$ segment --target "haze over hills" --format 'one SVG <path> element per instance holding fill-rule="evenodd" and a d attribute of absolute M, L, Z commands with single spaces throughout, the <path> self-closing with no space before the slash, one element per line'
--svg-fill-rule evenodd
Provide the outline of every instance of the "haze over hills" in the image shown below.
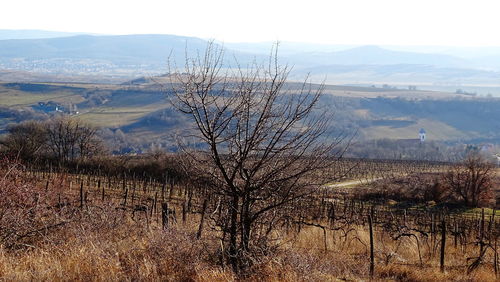
<path fill-rule="evenodd" d="M 452 91 L 461 88 L 484 95 L 489 94 L 500 95 L 500 60 L 494 59 L 500 56 L 500 50 L 493 47 L 486 49 L 488 56 L 475 58 L 466 56 L 461 57 L 448 54 L 451 49 L 432 47 L 412 48 L 420 52 L 405 51 L 402 47 L 393 46 L 389 49 L 376 46 L 318 45 L 284 42 L 279 45 L 281 61 L 295 66 L 291 78 L 299 80 L 310 73 L 313 77 L 331 84 L 381 85 L 386 84 L 404 87 L 415 85 L 428 89 L 437 89 L 445 85 Z M 168 58 L 182 67 L 186 53 L 191 57 L 206 48 L 207 41 L 199 38 L 171 35 L 87 35 L 65 36 L 74 34 L 39 31 L 0 31 L 1 38 L 25 38 L 0 40 L 0 69 L 35 72 L 62 76 L 83 75 L 95 75 L 121 77 L 125 80 L 135 77 L 161 74 L 167 72 L 167 62 Z M 262 62 L 268 55 L 273 43 L 223 43 L 228 57 L 235 57 L 243 66 L 255 60 Z M 455 48 L 457 54 L 466 54 L 467 48 Z"/>
<path fill-rule="evenodd" d="M 85 34 L 90 35 L 90 33 L 74 32 L 61 32 L 57 31 L 37 30 L 14 30 L 0 29 L 0 40 L 17 39 L 38 39 L 49 38 L 66 37 Z"/>
<path fill-rule="evenodd" d="M 110 75 L 128 77 L 159 74 L 167 72 L 167 58 L 182 66 L 186 52 L 192 56 L 205 49 L 207 41 L 199 38 L 171 35 L 84 35 L 66 36 L 75 34 L 43 31 L 16 31 L 0 30 L 0 38 L 19 38 L 0 40 L 0 69 L 18 70 L 63 75 L 85 74 Z M 474 86 L 481 92 L 481 86 L 490 86 L 488 93 L 500 94 L 500 87 L 497 92 L 496 86 L 500 86 L 500 75 L 496 68 L 496 57 L 495 48 L 489 48 L 489 58 L 467 58 L 443 54 L 425 52 L 395 51 L 376 46 L 320 45 L 315 48 L 311 44 L 289 43 L 280 43 L 280 54 L 282 61 L 294 66 L 293 78 L 299 79 L 309 73 L 320 79 L 327 77 L 326 83 L 349 84 L 393 84 L 403 86 L 414 84 L 427 87 L 447 85 L 456 88 Z M 241 64 L 250 63 L 255 57 L 258 61 L 266 58 L 271 48 L 272 43 L 226 43 L 225 46 L 230 57 L 235 56 Z"/>

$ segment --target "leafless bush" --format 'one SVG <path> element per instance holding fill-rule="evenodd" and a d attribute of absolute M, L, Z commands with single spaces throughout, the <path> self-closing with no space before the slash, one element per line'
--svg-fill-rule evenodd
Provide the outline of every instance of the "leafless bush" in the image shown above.
<path fill-rule="evenodd" d="M 473 207 L 488 204 L 488 202 L 492 200 L 493 196 L 492 190 L 493 186 L 492 182 L 495 173 L 493 165 L 478 154 L 473 154 L 468 156 L 466 160 L 461 163 L 454 166 L 444 175 L 443 179 L 451 193 L 452 193 L 461 199 L 465 205 Z"/>
<path fill-rule="evenodd" d="M 47 183 L 44 187 L 37 185 L 28 177 L 23 173 L 21 164 L 7 159 L 0 160 L 0 244 L 9 248 L 28 244 L 32 241 L 45 235 L 68 222 L 71 213 L 71 209 L 63 203 L 57 188 L 52 187 L 46 189 L 49 185 L 56 186 L 60 186 L 56 183 Z"/>
<path fill-rule="evenodd" d="M 371 184 L 369 188 L 359 188 L 354 191 L 354 198 L 362 200 L 375 200 L 373 199 L 385 200 L 390 199 L 398 201 L 405 201 L 420 202 L 431 201 L 438 202 L 449 201 L 451 199 L 447 190 L 442 183 L 440 174 L 432 173 L 414 173 L 412 174 L 395 178 L 384 179 Z"/>
<path fill-rule="evenodd" d="M 43 155 L 47 149 L 47 131 L 42 122 L 32 121 L 29 121 L 11 126 L 7 129 L 8 133 L 0 142 L 0 144 L 4 146 L 4 150 L 18 156 L 21 160 L 33 161 Z"/>

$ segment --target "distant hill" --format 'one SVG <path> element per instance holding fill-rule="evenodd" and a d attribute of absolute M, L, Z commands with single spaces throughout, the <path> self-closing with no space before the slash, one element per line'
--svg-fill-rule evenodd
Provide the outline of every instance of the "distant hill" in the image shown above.
<path fill-rule="evenodd" d="M 134 35 L 112 36 L 101 36 L 79 35 L 77 36 L 40 39 L 28 39 L 4 40 L 0 41 L 0 58 L 27 58 L 52 59 L 57 58 L 82 59 L 105 60 L 120 64 L 123 63 L 132 63 L 137 64 L 163 61 L 165 63 L 172 49 L 176 56 L 180 54 L 187 48 L 197 50 L 203 50 L 206 46 L 206 41 L 196 38 L 175 36 L 171 35 Z"/>
<path fill-rule="evenodd" d="M 167 60 L 183 69 L 186 54 L 190 57 L 195 57 L 206 49 L 207 41 L 199 38 L 171 35 L 146 34 L 134 35 L 82 35 L 68 36 L 64 33 L 37 31 L 0 31 L 1 35 L 13 37 L 55 37 L 53 38 L 19 39 L 0 40 L 0 70 L 18 71 L 54 75 L 58 77 L 71 77 L 80 76 L 93 77 L 92 82 L 109 81 L 96 79 L 99 76 L 108 76 L 121 82 L 139 77 L 168 73 Z M 280 48 L 280 61 L 294 67 L 290 79 L 301 80 L 308 74 L 317 82 L 326 79 L 329 84 L 394 85 L 407 87 L 411 85 L 425 86 L 429 89 L 446 86 L 448 91 L 465 88 L 483 95 L 491 94 L 500 97 L 500 64 L 494 48 L 486 49 L 491 57 L 464 58 L 443 54 L 400 51 L 373 46 L 354 47 L 346 45 L 331 46 L 323 45 L 316 47 L 310 44 L 284 43 Z M 261 43 L 245 44 L 227 43 L 226 58 L 231 61 L 235 57 L 243 67 L 252 61 L 266 61 L 273 43 Z M 77 78 L 70 81 L 82 81 Z"/>
<path fill-rule="evenodd" d="M 208 42 L 199 38 L 169 35 L 154 35 L 140 34 L 138 35 L 126 35 L 104 36 L 81 35 L 66 37 L 35 39 L 22 39 L 0 40 L 0 69 L 6 69 L 48 73 L 63 75 L 71 74 L 90 75 L 119 75 L 132 77 L 136 76 L 157 74 L 168 72 L 167 64 L 169 59 L 173 66 L 184 66 L 186 53 L 189 57 L 195 57 L 206 49 Z M 253 61 L 258 55 L 244 53 L 230 50 L 226 50 L 227 58 L 237 57 L 240 63 L 245 64 Z"/>
<path fill-rule="evenodd" d="M 327 65 L 393 65 L 398 64 L 421 65 L 430 65 L 444 67 L 467 67 L 472 64 L 466 60 L 456 57 L 445 55 L 395 51 L 384 49 L 377 46 L 363 46 L 346 50 L 331 52 L 322 52 L 300 53 L 288 57 L 292 60 L 304 64 Z"/>
<path fill-rule="evenodd" d="M 469 69 L 446 67 L 441 67 L 432 65 L 416 64 L 401 64 L 385 65 L 381 64 L 365 65 L 322 65 L 310 67 L 305 67 L 297 69 L 296 74 L 298 78 L 306 74 L 311 74 L 312 78 L 321 79 L 327 78 L 326 83 L 345 84 L 354 84 L 362 82 L 376 84 L 382 84 L 387 83 L 402 86 L 407 86 L 411 84 L 420 85 L 445 85 L 449 86 L 448 91 L 454 91 L 462 87 L 462 85 L 472 84 L 496 85 L 500 84 L 500 72 L 496 71 L 489 71 L 469 68 Z M 491 88 L 489 92 L 500 94 L 500 89 Z"/>
<path fill-rule="evenodd" d="M 14 30 L 0 29 L 0 40 L 17 39 L 33 39 L 50 38 L 65 37 L 86 34 L 90 33 L 67 32 L 50 31 L 42 30 Z"/>

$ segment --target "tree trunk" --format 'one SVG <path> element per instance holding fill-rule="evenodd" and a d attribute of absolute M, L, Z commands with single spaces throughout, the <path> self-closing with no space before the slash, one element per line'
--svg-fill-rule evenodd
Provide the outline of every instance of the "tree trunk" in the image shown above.
<path fill-rule="evenodd" d="M 249 250 L 250 235 L 251 229 L 252 219 L 251 221 L 250 206 L 250 200 L 249 198 L 246 194 L 243 200 L 242 207 L 242 211 L 240 217 L 242 231 L 241 229 L 241 249 L 245 252 Z"/>
<path fill-rule="evenodd" d="M 238 254 L 237 242 L 238 232 L 238 218 L 239 196 L 235 194 L 232 196 L 232 200 L 230 206 L 230 228 L 229 233 L 230 237 L 229 248 L 229 263 L 232 267 L 234 272 L 237 273 L 239 269 L 238 264 L 238 258 L 237 260 Z"/>

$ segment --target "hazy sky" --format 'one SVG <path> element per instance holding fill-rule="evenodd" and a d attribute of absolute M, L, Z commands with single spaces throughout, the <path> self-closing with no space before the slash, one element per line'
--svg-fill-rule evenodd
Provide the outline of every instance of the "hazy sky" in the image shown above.
<path fill-rule="evenodd" d="M 61 31 L 74 31 L 113 34 L 152 33 L 174 34 L 216 39 L 228 42 L 285 41 L 337 44 L 375 44 L 422 45 L 500 46 L 500 1 L 478 0 L 361 0 L 329 1 L 313 0 L 295 1 L 251 0 L 247 1 L 211 0 L 200 1 L 190 0 L 163 1 L 147 0 L 1 0 L 0 29 L 41 29 Z"/>

